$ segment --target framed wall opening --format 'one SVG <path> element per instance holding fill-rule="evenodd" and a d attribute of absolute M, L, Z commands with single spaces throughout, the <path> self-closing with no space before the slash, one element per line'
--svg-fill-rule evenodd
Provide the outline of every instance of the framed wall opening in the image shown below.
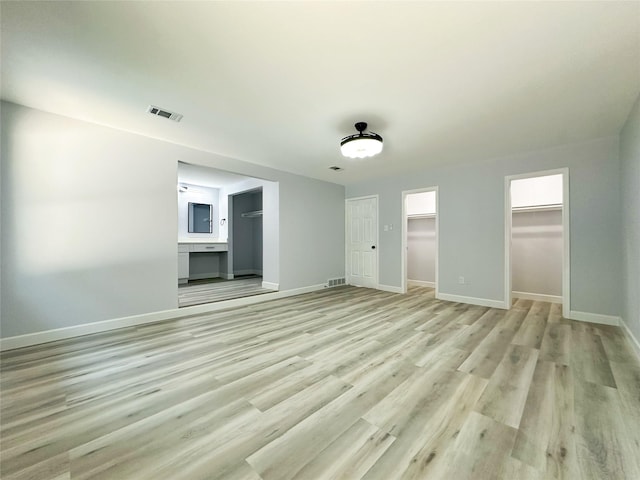
<path fill-rule="evenodd" d="M 434 288 L 436 299 L 439 293 L 438 279 L 438 186 L 406 191 L 402 191 L 402 250 L 401 254 L 402 270 L 401 288 L 403 293 L 407 292 L 409 286 L 421 286 Z"/>
<path fill-rule="evenodd" d="M 279 287 L 277 256 L 279 241 L 279 184 L 275 182 L 203 166 L 178 162 L 178 307 L 185 307 L 257 295 L 277 291 Z M 188 225 L 188 207 L 196 202 L 209 205 L 211 210 L 211 229 L 207 232 L 194 232 Z"/>
<path fill-rule="evenodd" d="M 508 310 L 516 298 L 562 304 L 563 316 L 568 318 L 570 310 L 570 280 L 569 181 L 567 168 L 509 176 L 505 177 L 505 306 Z"/>

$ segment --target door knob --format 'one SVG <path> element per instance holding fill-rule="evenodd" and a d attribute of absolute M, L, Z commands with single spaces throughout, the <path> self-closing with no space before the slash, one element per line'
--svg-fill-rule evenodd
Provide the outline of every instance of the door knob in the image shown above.
<path fill-rule="evenodd" d="M 374 246 L 371 246 L 371 249 L 375 250 L 376 248 L 375 244 Z"/>

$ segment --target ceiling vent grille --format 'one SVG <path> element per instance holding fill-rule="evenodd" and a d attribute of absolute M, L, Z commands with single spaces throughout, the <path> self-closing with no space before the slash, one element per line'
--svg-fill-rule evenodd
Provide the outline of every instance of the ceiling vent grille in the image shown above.
<path fill-rule="evenodd" d="M 183 118 L 183 115 L 169 111 L 153 105 L 149 105 L 147 112 L 157 116 L 162 117 L 178 122 Z"/>

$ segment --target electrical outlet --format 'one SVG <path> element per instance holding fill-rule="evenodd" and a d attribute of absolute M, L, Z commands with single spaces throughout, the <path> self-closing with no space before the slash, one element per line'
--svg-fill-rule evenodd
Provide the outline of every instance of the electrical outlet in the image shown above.
<path fill-rule="evenodd" d="M 465 284 L 465 277 L 463 276 L 459 276 L 458 283 L 461 284 Z"/>

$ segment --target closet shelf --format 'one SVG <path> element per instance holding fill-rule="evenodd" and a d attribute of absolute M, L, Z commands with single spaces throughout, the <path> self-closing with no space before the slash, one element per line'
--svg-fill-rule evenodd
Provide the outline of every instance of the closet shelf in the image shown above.
<path fill-rule="evenodd" d="M 413 214 L 407 215 L 407 218 L 410 219 L 416 219 L 431 218 L 435 218 L 437 214 L 433 213 L 428 213 L 430 214 Z"/>
<path fill-rule="evenodd" d="M 246 213 L 241 213 L 241 217 L 246 218 L 255 218 L 260 217 L 263 215 L 263 211 L 261 210 L 255 210 L 257 211 L 244 212 Z"/>
<path fill-rule="evenodd" d="M 547 205 L 526 206 L 524 207 L 513 207 L 511 212 L 528 212 L 549 211 L 562 210 L 562 204 L 549 204 Z"/>

